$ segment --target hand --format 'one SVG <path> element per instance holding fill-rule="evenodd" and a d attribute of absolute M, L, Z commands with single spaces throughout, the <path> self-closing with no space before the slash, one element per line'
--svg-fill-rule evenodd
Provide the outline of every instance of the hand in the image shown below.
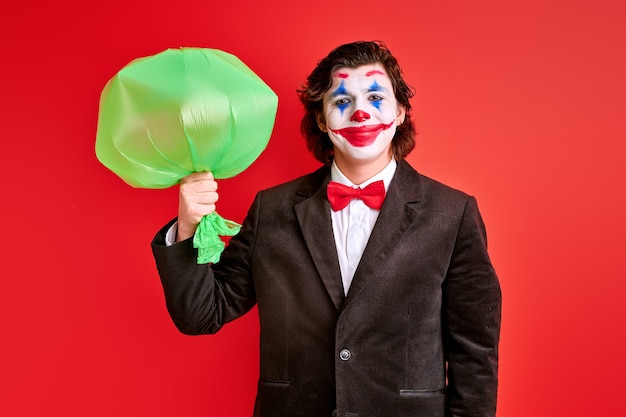
<path fill-rule="evenodd" d="M 202 218 L 206 215 L 215 211 L 218 198 L 217 187 L 217 183 L 214 179 L 213 174 L 209 172 L 196 172 L 180 180 L 179 193 L 178 226 L 176 241 L 179 242 L 193 236 Z"/>

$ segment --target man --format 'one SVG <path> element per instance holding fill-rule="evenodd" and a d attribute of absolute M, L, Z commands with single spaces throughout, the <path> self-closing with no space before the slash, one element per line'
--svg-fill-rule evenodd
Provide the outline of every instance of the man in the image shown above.
<path fill-rule="evenodd" d="M 170 313 L 177 327 L 185 334 L 214 333 L 258 304 L 261 332 L 260 376 L 254 415 L 261 417 L 385 417 L 495 416 L 501 296 L 499 284 L 487 254 L 485 230 L 474 198 L 416 173 L 403 158 L 414 148 L 414 130 L 410 115 L 412 90 L 405 84 L 397 61 L 381 43 L 357 42 L 337 47 L 313 70 L 299 94 L 305 108 L 302 130 L 310 150 L 324 165 L 315 172 L 279 186 L 259 192 L 237 236 L 233 237 L 218 263 L 198 266 L 191 239 L 202 216 L 214 212 L 218 188 L 210 173 L 195 173 L 181 181 L 178 219 L 160 231 L 152 245 Z M 356 188 L 357 199 L 345 195 Z"/>

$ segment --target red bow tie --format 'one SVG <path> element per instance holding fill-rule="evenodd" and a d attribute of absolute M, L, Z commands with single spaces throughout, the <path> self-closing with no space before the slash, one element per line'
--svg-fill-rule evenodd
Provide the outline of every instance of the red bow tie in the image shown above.
<path fill-rule="evenodd" d="M 333 210 L 336 211 L 341 210 L 347 206 L 351 200 L 356 198 L 360 199 L 369 207 L 373 209 L 380 210 L 385 198 L 385 189 L 383 180 L 373 182 L 364 188 L 353 188 L 333 181 L 329 182 L 327 189 L 327 196 Z"/>

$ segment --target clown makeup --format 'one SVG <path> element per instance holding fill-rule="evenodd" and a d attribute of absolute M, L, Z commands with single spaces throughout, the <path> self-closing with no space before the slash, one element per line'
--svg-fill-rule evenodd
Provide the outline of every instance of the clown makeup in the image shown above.
<path fill-rule="evenodd" d="M 317 116 L 320 129 L 327 132 L 334 146 L 335 157 L 343 157 L 364 162 L 381 158 L 389 160 L 391 145 L 397 126 L 403 122 L 406 109 L 396 101 L 391 81 L 381 64 L 372 64 L 353 68 L 341 68 L 334 72 L 332 86 L 323 98 L 323 114 Z"/>

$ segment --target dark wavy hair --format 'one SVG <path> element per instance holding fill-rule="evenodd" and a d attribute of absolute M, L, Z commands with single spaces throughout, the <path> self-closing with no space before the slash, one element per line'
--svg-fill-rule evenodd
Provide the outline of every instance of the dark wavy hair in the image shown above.
<path fill-rule="evenodd" d="M 396 160 L 400 160 L 406 157 L 415 147 L 415 126 L 410 116 L 411 108 L 409 100 L 414 94 L 414 90 L 404 81 L 401 69 L 396 59 L 381 41 L 358 41 L 339 46 L 330 52 L 326 57 L 319 61 L 317 65 L 307 78 L 305 83 L 296 91 L 305 109 L 305 113 L 301 122 L 300 130 L 306 141 L 307 147 L 317 160 L 327 165 L 331 162 L 333 146 L 328 134 L 320 129 L 317 122 L 317 115 L 322 113 L 323 107 L 323 96 L 332 87 L 332 75 L 334 71 L 342 67 L 355 68 L 363 65 L 379 63 L 383 65 L 392 83 L 396 100 L 406 109 L 405 121 L 397 129 L 392 142 L 392 150 Z"/>

